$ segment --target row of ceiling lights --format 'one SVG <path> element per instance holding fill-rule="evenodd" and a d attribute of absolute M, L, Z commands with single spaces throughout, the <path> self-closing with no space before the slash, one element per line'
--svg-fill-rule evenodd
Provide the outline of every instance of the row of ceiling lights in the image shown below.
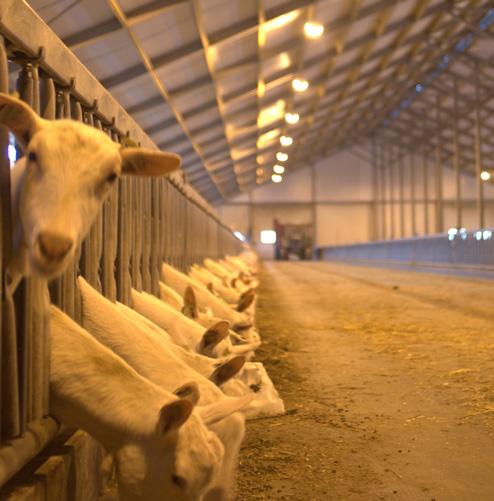
<path fill-rule="evenodd" d="M 324 31 L 324 25 L 314 22 L 306 22 L 304 25 L 304 32 L 307 38 L 314 39 L 320 38 Z M 304 92 L 309 88 L 309 84 L 308 80 L 301 78 L 294 78 L 292 81 L 292 86 L 293 90 L 300 93 Z M 282 175 L 285 171 L 285 168 L 279 164 L 275 164 L 273 167 L 273 173 L 270 179 L 275 183 L 280 183 L 283 179 Z M 287 112 L 284 117 L 286 122 L 290 125 L 293 125 L 299 122 L 300 117 L 298 113 L 293 113 Z M 293 138 L 284 135 L 280 137 L 280 142 L 281 146 L 286 147 L 293 145 Z M 279 150 L 276 155 L 276 159 L 280 162 L 284 162 L 288 160 L 288 154 Z M 264 172 L 263 168 L 258 168 L 256 173 L 261 176 Z"/>

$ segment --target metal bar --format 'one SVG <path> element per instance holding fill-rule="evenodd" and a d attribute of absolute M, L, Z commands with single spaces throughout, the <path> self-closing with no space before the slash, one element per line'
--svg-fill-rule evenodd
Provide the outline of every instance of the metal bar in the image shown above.
<path fill-rule="evenodd" d="M 389 189 L 390 197 L 389 195 L 390 217 L 390 239 L 394 239 L 396 235 L 395 230 L 395 207 L 394 188 L 395 188 L 394 184 L 395 182 L 393 170 L 394 170 L 394 164 L 391 162 L 388 163 L 389 173 Z M 392 151 L 391 145 L 388 145 L 388 159 L 390 158 Z"/>
<path fill-rule="evenodd" d="M 416 176 L 415 170 L 416 166 L 415 161 L 415 153 L 412 151 L 410 154 L 409 166 L 410 176 L 410 190 L 411 212 L 411 233 L 412 237 L 417 236 L 416 211 Z"/>
<path fill-rule="evenodd" d="M 438 132 L 436 136 L 436 145 L 435 168 L 435 204 L 436 208 L 435 213 L 435 233 L 442 233 L 444 229 L 443 226 L 444 211 L 443 204 L 443 165 L 441 132 Z M 437 123 L 441 124 L 441 96 L 437 93 L 436 100 L 436 105 Z"/>
<path fill-rule="evenodd" d="M 475 80 L 475 96 L 476 100 L 475 113 L 475 169 L 477 193 L 477 205 L 478 225 L 479 229 L 483 229 L 485 226 L 484 194 L 483 181 L 481 177 L 481 173 L 483 168 L 482 163 L 482 126 L 480 104 L 480 88 L 478 63 L 476 63 Z"/>
<path fill-rule="evenodd" d="M 460 157 L 460 146 L 459 133 L 458 120 L 456 117 L 458 116 L 459 98 L 458 100 L 459 92 L 458 86 L 459 87 L 458 81 L 455 77 L 454 84 L 454 136 L 453 157 L 453 161 L 455 180 L 455 197 L 456 219 L 456 226 L 458 229 L 462 228 L 462 215 L 461 192 L 461 180 Z"/>
<path fill-rule="evenodd" d="M 429 234 L 429 202 L 428 204 L 429 196 L 429 188 L 428 184 L 429 180 L 428 174 L 427 155 L 423 152 L 422 159 L 423 197 L 424 209 L 424 234 L 427 235 Z"/>
<path fill-rule="evenodd" d="M 386 167 L 385 160 L 386 162 L 384 145 L 380 144 L 380 149 L 379 147 L 380 155 L 380 163 L 379 167 L 380 173 L 380 182 L 381 204 L 381 231 L 380 238 L 385 239 L 387 234 L 386 213 L 386 192 L 385 188 L 386 184 L 386 173 L 385 169 Z"/>
<path fill-rule="evenodd" d="M 403 158 L 400 156 L 397 161 L 398 173 L 399 202 L 399 209 L 400 231 L 400 237 L 404 238 L 406 232 L 405 227 L 405 217 L 404 194 L 404 173 Z"/>

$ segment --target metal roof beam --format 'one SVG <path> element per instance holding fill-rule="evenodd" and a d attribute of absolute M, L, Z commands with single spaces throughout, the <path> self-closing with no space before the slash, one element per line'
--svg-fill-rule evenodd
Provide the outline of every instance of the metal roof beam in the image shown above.
<path fill-rule="evenodd" d="M 93 43 L 102 38 L 122 29 L 120 22 L 115 18 L 101 23 L 67 37 L 62 41 L 73 50 L 78 49 L 86 45 Z M 187 2 L 189 0 L 170 0 L 165 3 L 163 0 L 156 0 L 146 5 L 140 6 L 126 13 L 127 20 L 130 26 L 143 22 L 148 19 L 161 14 L 165 12 L 176 5 Z"/>

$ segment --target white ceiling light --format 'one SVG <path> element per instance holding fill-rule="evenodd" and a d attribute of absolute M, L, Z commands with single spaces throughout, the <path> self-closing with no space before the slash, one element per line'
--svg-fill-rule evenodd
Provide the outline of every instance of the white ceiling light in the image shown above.
<path fill-rule="evenodd" d="M 282 136 L 281 135 L 280 140 L 281 145 L 286 147 L 292 145 L 293 141 L 293 140 L 291 137 L 287 136 Z"/>
<path fill-rule="evenodd" d="M 293 89 L 297 92 L 304 92 L 308 89 L 309 85 L 308 81 L 304 79 L 296 78 L 292 80 L 292 85 Z"/>
<path fill-rule="evenodd" d="M 283 179 L 281 175 L 275 174 L 274 173 L 271 177 L 272 181 L 275 183 L 280 183 L 282 180 Z"/>
<path fill-rule="evenodd" d="M 281 165 L 276 164 L 275 166 L 274 164 L 273 170 L 275 174 L 279 174 L 280 175 L 284 173 L 285 169 L 282 165 Z"/>
<path fill-rule="evenodd" d="M 480 175 L 480 176 L 483 181 L 487 181 L 490 180 L 491 176 L 490 172 L 486 171 L 482 171 Z"/>
<path fill-rule="evenodd" d="M 285 115 L 285 119 L 288 124 L 293 124 L 291 125 L 298 123 L 299 119 L 300 118 L 298 113 L 286 113 Z"/>
<path fill-rule="evenodd" d="M 308 38 L 315 39 L 321 37 L 324 31 L 324 27 L 322 24 L 315 22 L 306 22 L 304 25 L 304 30 L 305 34 Z"/>
<path fill-rule="evenodd" d="M 277 160 L 281 162 L 286 162 L 284 161 L 288 160 L 288 154 L 281 152 L 277 152 L 276 157 Z"/>

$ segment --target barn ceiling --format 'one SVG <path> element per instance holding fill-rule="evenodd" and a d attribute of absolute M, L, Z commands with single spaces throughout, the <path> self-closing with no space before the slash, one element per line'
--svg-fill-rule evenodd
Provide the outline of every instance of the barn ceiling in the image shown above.
<path fill-rule="evenodd" d="M 282 163 L 287 173 L 359 141 L 387 122 L 412 92 L 419 94 L 423 89 L 416 85 L 433 72 L 444 56 L 470 33 L 474 35 L 463 52 L 475 51 L 491 34 L 488 30 L 477 39 L 479 22 L 485 19 L 493 2 L 485 0 L 166 0 L 28 0 L 30 4 L 139 123 L 159 147 L 182 154 L 187 179 L 205 198 L 214 203 L 269 181 L 275 164 Z M 318 39 L 307 36 L 305 23 L 317 23 L 325 30 Z M 295 78 L 309 82 L 307 90 L 298 93 L 292 86 Z M 286 114 L 299 114 L 299 121 L 293 125 L 286 122 Z M 280 136 L 292 137 L 291 146 L 280 145 Z M 282 162 L 276 159 L 277 152 L 287 153 L 288 159 Z M 475 56 L 487 61 L 494 53 L 486 53 Z M 469 56 L 467 61 L 454 64 L 473 64 Z"/>

